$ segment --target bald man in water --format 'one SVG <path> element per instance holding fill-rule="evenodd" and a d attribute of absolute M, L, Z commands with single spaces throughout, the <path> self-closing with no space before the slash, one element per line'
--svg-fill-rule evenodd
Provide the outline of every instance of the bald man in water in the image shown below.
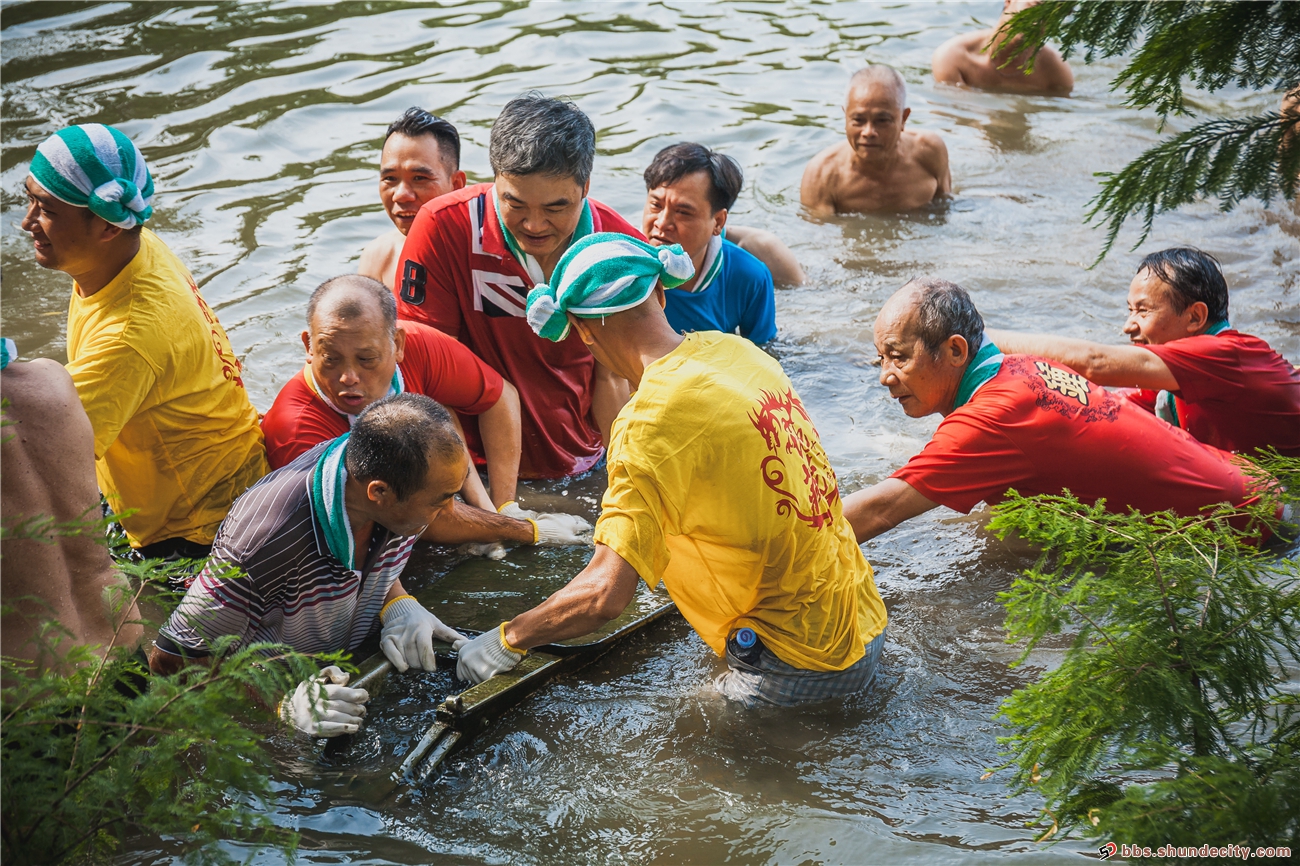
<path fill-rule="evenodd" d="M 844 106 L 846 140 L 819 153 L 806 167 L 801 184 L 801 202 L 814 216 L 829 216 L 837 213 L 902 211 L 915 209 L 951 192 L 951 179 L 946 146 L 936 133 L 907 131 L 904 126 L 912 111 L 906 107 L 906 86 L 900 74 L 888 65 L 871 65 L 855 73 L 850 82 Z"/>
<path fill-rule="evenodd" d="M 1006 41 L 1000 34 L 1018 12 L 1036 4 L 1037 0 L 1004 0 L 1003 10 L 995 27 L 956 36 L 943 43 L 935 52 L 932 59 L 932 73 L 936 82 L 974 87 L 981 89 L 1064 96 L 1070 94 L 1074 82 L 1071 68 L 1055 49 L 1044 45 L 1035 56 L 1021 49 L 1023 38 L 1018 36 Z M 1032 71 L 1025 70 L 1032 58 Z"/>

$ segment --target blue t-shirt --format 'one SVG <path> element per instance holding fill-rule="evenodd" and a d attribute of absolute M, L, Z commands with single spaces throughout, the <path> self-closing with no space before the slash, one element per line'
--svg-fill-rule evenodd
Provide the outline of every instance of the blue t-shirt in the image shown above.
<path fill-rule="evenodd" d="M 773 279 L 769 270 L 760 260 L 733 243 L 723 240 L 722 265 L 713 283 L 702 292 L 694 293 L 678 289 L 667 289 L 665 312 L 670 325 L 679 332 L 716 330 L 726 333 L 737 333 L 761 346 L 776 337 L 775 309 Z"/>

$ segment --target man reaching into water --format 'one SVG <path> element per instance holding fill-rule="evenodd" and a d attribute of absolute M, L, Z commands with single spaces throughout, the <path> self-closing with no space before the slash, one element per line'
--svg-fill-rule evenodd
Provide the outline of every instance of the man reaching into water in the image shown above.
<path fill-rule="evenodd" d="M 844 107 L 846 140 L 824 150 L 811 160 L 804 171 L 801 187 L 801 202 L 814 216 L 830 216 L 837 213 L 901 211 L 919 208 L 951 192 L 952 185 L 946 146 L 938 135 L 930 132 L 915 132 L 904 129 L 912 110 L 906 106 L 906 88 L 902 75 L 887 65 L 871 65 L 854 74 L 849 84 Z"/>
<path fill-rule="evenodd" d="M 881 359 L 880 379 L 910 418 L 938 414 L 945 416 L 927 446 L 887 480 L 845 497 L 844 512 L 861 543 L 941 504 L 965 513 L 982 501 L 996 503 L 1012 488 L 1024 495 L 1072 493 L 1088 505 L 1104 499 L 1109 510 L 1172 511 L 1188 516 L 1221 502 L 1239 506 L 1252 497 L 1252 483 L 1239 458 L 1205 444 L 1054 362 L 1030 355 L 1005 354 L 985 335 L 983 319 L 961 286 L 938 279 L 913 279 L 887 300 L 875 324 L 875 344 Z"/>
<path fill-rule="evenodd" d="M 692 262 L 679 246 L 654 247 L 620 235 L 597 234 L 576 242 L 559 262 L 548 285 L 538 286 L 528 298 L 528 322 L 545 339 L 561 340 L 574 331 L 601 363 L 633 384 L 635 392 L 615 421 L 609 454 L 609 483 L 596 529 L 596 551 L 586 569 L 547 601 L 473 640 L 459 643 L 458 675 L 475 683 L 514 667 L 532 646 L 586 634 L 619 615 L 633 598 L 640 579 L 652 587 L 662 581 L 685 618 L 730 668 L 718 683 L 723 695 L 746 704 L 791 705 L 845 696 L 865 689 L 874 677 L 888 619 L 868 566 L 841 511 L 837 483 L 810 417 L 778 363 L 745 338 L 713 332 L 678 334 L 664 317 L 664 291 L 694 277 Z"/>
<path fill-rule="evenodd" d="M 1036 5 L 1037 0 L 1004 0 L 1003 10 L 995 27 L 956 36 L 943 43 L 932 56 L 932 73 L 936 82 L 974 87 L 982 89 L 1065 96 L 1073 89 L 1073 74 L 1068 64 L 1055 49 L 1044 45 L 1033 58 L 1033 70 L 1025 72 L 1031 56 L 1020 48 L 1021 36 L 1007 42 L 1000 34 L 1015 14 L 1032 5 Z"/>
<path fill-rule="evenodd" d="M 395 228 L 375 239 L 363 249 L 358 266 L 358 273 L 380 281 L 392 291 L 396 283 L 396 272 L 405 238 L 420 208 L 430 200 L 465 187 L 466 175 L 459 168 L 461 144 L 457 129 L 450 123 L 417 107 L 411 107 L 388 127 L 381 154 L 379 192 L 385 211 Z"/>
<path fill-rule="evenodd" d="M 1057 361 L 1099 385 L 1127 388 L 1126 398 L 1204 442 L 1224 450 L 1248 454 L 1260 448 L 1275 448 L 1283 456 L 1300 457 L 1300 373 L 1262 339 L 1235 330 L 1228 321 L 1229 299 L 1227 284 L 1215 258 L 1193 248 L 1173 248 L 1150 254 L 1142 260 L 1128 290 L 1129 315 L 1123 329 L 1131 346 L 1112 346 L 1079 339 L 989 330 L 990 337 L 1007 352 L 1038 355 Z"/>
<path fill-rule="evenodd" d="M 280 643 L 305 654 L 356 649 L 379 625 L 381 650 L 398 671 L 436 669 L 433 640 L 454 641 L 460 637 L 404 591 L 400 578 L 417 539 L 462 486 L 470 469 L 463 444 L 446 410 L 422 395 L 406 393 L 386 398 L 362 411 L 350 433 L 318 445 L 266 477 L 237 500 L 217 534 L 210 559 L 159 633 L 149 661 L 152 671 L 167 675 L 190 663 L 210 663 L 214 643 L 222 636 L 235 636 L 239 644 Z M 347 688 L 348 675 L 332 665 L 285 696 L 278 709 L 281 719 L 306 735 L 324 737 L 356 732 L 366 712 L 367 691 Z"/>

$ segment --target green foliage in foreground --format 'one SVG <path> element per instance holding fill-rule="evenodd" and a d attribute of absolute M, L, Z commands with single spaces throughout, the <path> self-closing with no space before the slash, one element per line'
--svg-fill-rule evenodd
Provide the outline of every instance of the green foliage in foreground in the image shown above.
<path fill-rule="evenodd" d="M 141 662 L 124 648 L 115 648 L 104 660 L 85 646 L 69 646 L 68 634 L 55 623 L 46 623 L 40 637 L 46 658 L 65 657 L 60 670 L 36 671 L 31 663 L 5 658 L 0 663 L 3 688 L 0 692 L 0 812 L 4 863 L 50 863 L 103 859 L 134 835 L 165 836 L 185 846 L 193 862 L 223 862 L 227 859 L 212 842 L 221 839 L 253 839 L 292 853 L 297 837 L 271 824 L 264 804 L 271 799 L 270 760 L 262 746 L 272 723 L 263 704 L 273 707 L 281 695 L 318 670 L 322 661 L 267 644 L 235 648 L 230 637 L 216 643 L 212 666 L 194 665 L 172 676 L 147 678 Z M 142 577 L 163 580 L 167 570 L 154 563 L 121 566 L 139 590 Z M 248 719 L 260 720 L 259 728 L 249 727 Z"/>
<path fill-rule="evenodd" d="M 1205 844 L 1300 845 L 1300 698 L 1282 688 L 1300 657 L 1300 563 L 1258 549 L 1249 531 L 1233 528 L 1230 509 L 1188 519 L 1167 513 L 1114 515 L 1066 496 L 1012 497 L 996 508 L 989 528 L 1002 537 L 1014 533 L 1045 550 L 1038 562 L 1003 593 L 1009 641 L 1026 644 L 1020 663 L 1049 635 L 1072 635 L 1059 666 L 1004 700 L 1000 717 L 1012 732 L 1003 739 L 1015 792 L 1036 791 L 1046 799 L 1044 839 L 1078 830 L 1091 837 L 1144 846 Z M 1292 492 L 1300 489 L 1300 460 L 1275 459 L 1268 465 Z M 1275 503 L 1253 510 L 1256 519 L 1273 513 Z"/>
<path fill-rule="evenodd" d="M 1183 89 L 1183 78 L 1210 92 L 1229 86 L 1279 91 L 1278 98 L 1300 86 L 1300 2 L 1235 2 L 1231 0 L 1145 0 L 1119 3 L 1090 0 L 1048 0 L 1017 14 L 1009 24 L 1007 34 L 1024 38 L 1026 47 L 1036 50 L 1049 40 L 1059 41 L 1066 58 L 1082 49 L 1085 62 L 1132 53 L 1111 87 L 1125 90 L 1128 106 L 1155 109 L 1162 117 L 1193 114 Z M 1109 252 L 1123 223 L 1132 215 L 1141 215 L 1144 229 L 1134 249 L 1148 237 L 1156 214 L 1205 197 L 1217 197 L 1226 211 L 1246 197 L 1295 199 L 1300 175 L 1300 115 L 1271 112 L 1251 118 L 1209 120 L 1148 150 L 1117 173 L 1102 173 L 1102 191 L 1091 201 L 1087 217 L 1093 224 L 1106 226 L 1107 238 L 1098 260 Z"/>

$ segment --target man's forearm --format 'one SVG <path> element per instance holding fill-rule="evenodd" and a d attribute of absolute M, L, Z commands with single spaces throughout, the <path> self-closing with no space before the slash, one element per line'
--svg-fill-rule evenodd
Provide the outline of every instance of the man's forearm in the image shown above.
<path fill-rule="evenodd" d="M 479 416 L 479 430 L 487 463 L 491 502 L 498 508 L 516 498 L 519 466 L 521 455 L 521 413 L 517 390 L 510 383 L 505 382 L 500 400 Z"/>
<path fill-rule="evenodd" d="M 1004 353 L 1036 355 L 1059 362 L 1098 385 L 1113 387 L 1135 387 L 1153 389 L 1179 390 L 1177 380 L 1162 360 L 1154 353 L 1138 346 L 1108 345 L 1080 339 L 1043 334 L 1029 334 L 987 328 L 986 333 Z"/>
<path fill-rule="evenodd" d="M 1087 378 L 1092 379 L 1096 350 L 1106 348 L 1099 344 L 1084 340 L 1045 334 L 1034 334 L 991 329 L 986 329 L 986 334 L 1004 353 L 1033 355 L 1052 359 L 1069 367 Z"/>
<path fill-rule="evenodd" d="M 861 544 L 891 529 L 908 519 L 935 508 L 938 504 L 922 495 L 908 483 L 891 477 L 869 488 L 850 494 L 843 499 L 843 514 L 853 528 L 857 542 Z"/>
<path fill-rule="evenodd" d="M 481 509 L 454 500 L 442 510 L 421 536 L 423 540 L 446 544 L 503 541 L 532 545 L 535 537 L 533 523 L 515 519 Z"/>
<path fill-rule="evenodd" d="M 535 608 L 517 616 L 506 625 L 505 638 L 511 646 L 523 649 L 589 634 L 620 615 L 635 595 L 639 577 L 634 569 L 614 551 L 604 545 L 597 545 L 596 552 L 587 567 L 568 584 Z"/>

